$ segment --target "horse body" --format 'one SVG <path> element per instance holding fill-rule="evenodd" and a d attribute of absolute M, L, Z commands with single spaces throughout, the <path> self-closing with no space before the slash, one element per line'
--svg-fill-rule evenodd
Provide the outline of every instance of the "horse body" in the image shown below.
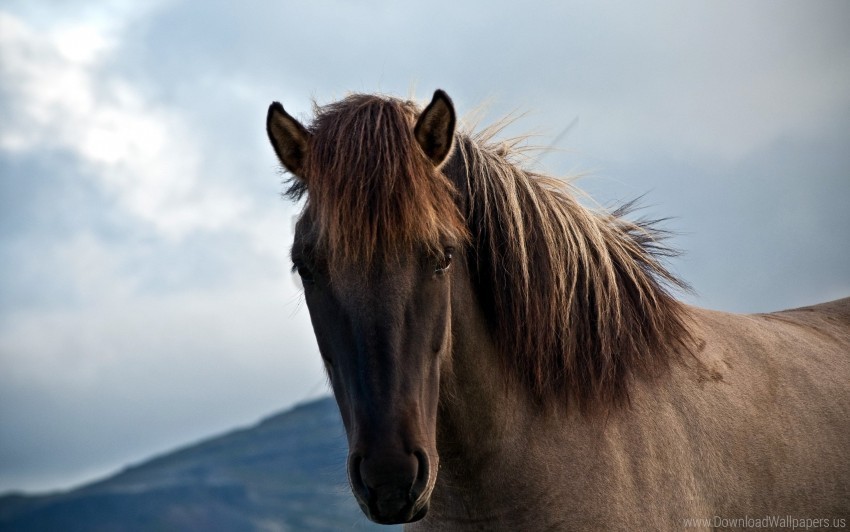
<path fill-rule="evenodd" d="M 511 150 L 456 131 L 453 105 L 440 90 L 425 109 L 394 99 L 359 94 L 321 109 L 311 127 L 305 127 L 273 103 L 266 126 L 277 156 L 293 175 L 289 195 L 309 197 L 297 226 L 291 257 L 305 284 L 305 296 L 319 345 L 349 439 L 348 472 L 353 493 L 367 516 L 379 523 L 407 523 L 411 530 L 489 530 L 680 529 L 688 525 L 721 526 L 747 517 L 847 518 L 850 501 L 850 299 L 773 314 L 742 316 L 689 307 L 673 299 L 665 286 L 682 284 L 658 262 L 665 252 L 651 223 L 627 222 L 620 213 L 594 213 L 582 206 L 553 179 L 524 170 L 510 160 Z"/>
<path fill-rule="evenodd" d="M 688 519 L 787 517 L 846 518 L 850 499 L 850 428 L 847 417 L 850 410 L 850 298 L 826 304 L 772 314 L 745 316 L 688 308 L 696 335 L 704 340 L 693 354 L 685 356 L 660 378 L 635 381 L 630 407 L 609 412 L 607 416 L 587 418 L 575 412 L 543 413 L 517 389 L 506 395 L 494 354 L 480 349 L 487 330 L 484 323 L 468 351 L 456 352 L 453 369 L 443 387 L 438 433 L 442 467 L 428 516 L 408 527 L 412 530 L 674 530 L 683 529 Z"/>

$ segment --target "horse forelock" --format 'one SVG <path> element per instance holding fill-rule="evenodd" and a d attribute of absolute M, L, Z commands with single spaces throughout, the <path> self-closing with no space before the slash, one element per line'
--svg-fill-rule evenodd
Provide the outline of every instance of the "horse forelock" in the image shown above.
<path fill-rule="evenodd" d="M 436 252 L 447 242 L 463 243 L 468 238 L 466 226 L 457 205 L 456 192 L 451 182 L 429 162 L 417 143 L 413 133 L 414 122 L 420 110 L 413 102 L 371 95 L 352 95 L 342 100 L 316 109 L 316 117 L 309 129 L 312 137 L 303 181 L 294 180 L 287 194 L 298 197 L 306 191 L 308 198 L 306 208 L 317 230 L 318 244 L 326 249 L 331 268 L 356 262 L 366 270 L 379 257 L 392 257 L 421 246 Z"/>
<path fill-rule="evenodd" d="M 668 287 L 688 287 L 665 268 L 659 257 L 675 254 L 661 243 L 665 235 L 652 221 L 626 221 L 631 203 L 612 213 L 592 211 L 578 202 L 564 181 L 525 170 L 512 161 L 515 150 L 508 144 L 491 142 L 492 131 L 459 136 L 456 159 L 444 170 L 451 180 L 465 185 L 467 216 L 470 223 L 478 296 L 492 324 L 507 373 L 527 388 L 534 399 L 544 406 L 574 402 L 584 413 L 628 402 L 629 382 L 638 374 L 658 375 L 673 354 L 687 351 L 692 343 L 684 307 L 669 293 Z"/>

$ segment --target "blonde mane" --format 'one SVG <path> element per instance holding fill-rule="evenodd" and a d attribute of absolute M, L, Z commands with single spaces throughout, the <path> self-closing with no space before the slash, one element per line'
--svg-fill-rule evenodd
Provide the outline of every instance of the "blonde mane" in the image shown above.
<path fill-rule="evenodd" d="M 517 377 L 539 403 L 574 402 L 583 411 L 628 401 L 628 382 L 638 373 L 653 375 L 666 366 L 671 353 L 687 349 L 691 340 L 682 306 L 668 291 L 666 287 L 687 287 L 664 267 L 659 258 L 676 254 L 660 243 L 666 235 L 654 227 L 655 221 L 626 221 L 632 203 L 610 213 L 593 211 L 580 204 L 570 192 L 570 185 L 553 177 L 525 170 L 511 160 L 517 149 L 511 144 L 493 142 L 494 127 L 480 134 L 459 134 L 456 158 L 443 170 L 457 185 L 465 188 L 467 221 L 470 228 L 478 293 L 485 311 L 491 310 L 490 317 L 508 373 Z"/>

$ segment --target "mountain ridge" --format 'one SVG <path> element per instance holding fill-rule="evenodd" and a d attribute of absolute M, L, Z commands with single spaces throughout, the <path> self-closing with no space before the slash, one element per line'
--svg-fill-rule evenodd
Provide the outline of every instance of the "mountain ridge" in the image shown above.
<path fill-rule="evenodd" d="M 268 416 L 252 426 L 237 429 L 156 455 L 145 461 L 127 466 L 114 475 L 69 490 L 38 495 L 10 494 L 0 496 L 0 531 L 62 530 L 99 532 L 165 530 L 251 531 L 274 532 L 290 530 L 387 530 L 366 520 L 348 489 L 345 470 L 347 448 L 337 408 L 332 398 L 327 397 L 297 405 L 286 411 Z"/>

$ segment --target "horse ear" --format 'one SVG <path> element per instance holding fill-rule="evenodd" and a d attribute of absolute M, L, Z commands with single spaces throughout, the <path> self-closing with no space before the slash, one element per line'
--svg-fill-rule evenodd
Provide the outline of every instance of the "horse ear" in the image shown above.
<path fill-rule="evenodd" d="M 278 158 L 285 168 L 294 175 L 303 180 L 304 165 L 309 151 L 309 143 L 311 135 L 303 125 L 285 111 L 282 105 L 274 101 L 269 107 L 266 126 L 269 139 Z"/>
<path fill-rule="evenodd" d="M 451 100 L 445 92 L 439 89 L 434 92 L 432 100 L 419 117 L 414 129 L 415 138 L 427 156 L 435 166 L 439 166 L 445 161 L 451 150 L 454 138 L 456 120 L 454 108 Z"/>

